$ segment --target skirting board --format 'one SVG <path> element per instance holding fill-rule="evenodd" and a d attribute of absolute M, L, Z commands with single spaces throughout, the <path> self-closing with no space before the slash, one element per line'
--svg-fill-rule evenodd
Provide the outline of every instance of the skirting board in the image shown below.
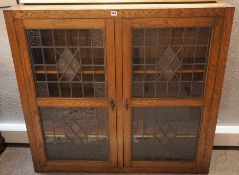
<path fill-rule="evenodd" d="M 214 142 L 214 146 L 239 146 L 239 126 L 217 126 L 216 130 L 216 134 Z M 3 136 L 5 139 L 6 143 L 29 143 L 27 135 L 26 128 L 25 124 L 11 124 L 3 123 L 1 124 L 0 125 L 0 131 L 1 131 Z"/>

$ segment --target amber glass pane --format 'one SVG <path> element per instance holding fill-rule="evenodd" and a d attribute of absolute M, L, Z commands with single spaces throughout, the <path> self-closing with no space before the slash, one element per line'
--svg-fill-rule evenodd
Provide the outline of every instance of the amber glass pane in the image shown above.
<path fill-rule="evenodd" d="M 202 97 L 204 93 L 204 88 L 207 70 L 208 59 L 208 55 L 210 47 L 211 32 L 211 28 L 167 28 L 139 29 L 133 29 L 133 46 L 132 50 L 133 68 L 133 85 L 132 96 L 140 98 L 144 97 L 147 98 L 160 98 L 193 97 Z"/>
<path fill-rule="evenodd" d="M 201 107 L 138 107 L 133 108 L 132 129 L 132 160 L 194 160 L 196 153 L 198 136 L 201 111 Z"/>
<path fill-rule="evenodd" d="M 43 131 L 45 143 L 46 153 L 48 159 L 57 160 L 108 160 L 108 142 L 107 119 L 107 108 L 46 108 L 40 107 L 40 113 Z"/>
<path fill-rule="evenodd" d="M 77 30 L 26 30 L 27 35 L 35 82 L 38 97 L 94 97 L 102 98 L 106 96 L 105 69 L 105 51 L 104 47 L 105 39 L 104 29 L 83 29 Z"/>

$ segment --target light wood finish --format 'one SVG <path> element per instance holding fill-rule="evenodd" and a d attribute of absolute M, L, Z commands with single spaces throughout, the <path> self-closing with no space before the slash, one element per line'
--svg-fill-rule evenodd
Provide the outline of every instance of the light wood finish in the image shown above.
<path fill-rule="evenodd" d="M 138 107 L 159 106 L 192 106 L 202 106 L 204 101 L 203 99 L 149 99 L 143 98 L 145 99 L 136 98 L 138 99 L 133 99 L 128 102 L 130 106 L 134 107 Z"/>
<path fill-rule="evenodd" d="M 88 19 L 36 19 L 24 19 L 23 22 L 24 28 L 27 29 L 87 29 L 104 28 L 105 26 L 105 20 L 99 19 L 92 20 Z M 52 25 L 49 25 L 50 24 Z"/>
<path fill-rule="evenodd" d="M 217 2 L 217 0 L 86 0 L 67 0 L 69 1 L 61 0 L 57 0 L 50 2 L 46 0 L 40 0 L 36 2 L 37 1 L 31 0 L 20 0 L 20 3 L 23 3 L 28 4 L 28 3 L 32 4 L 36 3 L 38 4 L 43 3 L 47 4 L 52 3 L 52 4 L 59 3 L 64 3 L 68 4 L 73 3 L 88 3 L 86 4 L 93 3 L 127 3 L 191 3 L 189 2 L 198 3 L 198 2 L 200 3 Z"/>
<path fill-rule="evenodd" d="M 211 117 L 210 112 L 211 108 L 211 104 L 214 91 L 216 72 L 216 70 L 218 65 L 219 51 L 220 47 L 220 43 L 221 37 L 220 39 L 221 29 L 221 25 L 222 19 L 218 18 L 215 22 L 215 25 L 213 29 L 211 44 L 211 47 L 209 55 L 209 61 L 207 73 L 206 82 L 205 97 L 207 98 L 205 98 L 202 117 L 200 122 L 201 124 L 200 128 L 198 146 L 197 161 L 198 161 L 200 165 L 204 158 L 204 150 L 205 146 L 209 140 L 207 140 L 207 132 L 205 132 L 209 126 L 209 121 Z"/>
<path fill-rule="evenodd" d="M 104 74 L 104 71 L 91 71 L 85 70 L 81 70 L 77 73 L 82 74 Z M 46 74 L 44 73 L 48 74 L 52 74 L 63 73 L 61 71 L 57 71 L 51 70 L 53 71 L 49 70 L 45 70 L 47 71 L 34 71 L 34 73 L 39 74 Z"/>
<path fill-rule="evenodd" d="M 36 95 L 30 60 L 27 41 L 24 29 L 24 22 L 20 19 L 16 19 L 14 25 L 16 28 L 16 37 L 18 41 L 21 41 L 20 48 L 21 52 L 19 60 L 23 62 L 19 64 L 23 65 L 21 70 L 19 70 L 20 66 L 15 70 L 20 72 L 20 78 L 26 77 L 24 81 L 21 80 L 17 82 L 23 83 L 21 86 L 25 92 L 20 94 L 23 98 L 27 98 L 26 102 L 24 100 L 22 105 L 28 109 L 24 109 L 25 119 L 28 126 L 29 139 L 32 146 L 37 145 L 32 148 L 33 159 L 36 172 L 45 170 L 43 166 L 50 164 L 51 167 L 66 165 L 68 164 L 61 161 L 48 161 L 46 156 L 43 136 L 42 132 L 42 128 L 38 111 L 38 106 L 45 106 L 50 107 L 57 106 L 62 107 L 63 105 L 73 107 L 77 106 L 92 107 L 108 107 L 108 120 L 109 142 L 109 161 L 69 161 L 68 165 L 71 166 L 77 164 L 79 168 L 92 167 L 92 168 L 96 167 L 105 169 L 106 168 L 110 169 L 117 166 L 117 153 L 116 130 L 116 111 L 111 109 L 110 105 L 109 107 L 110 100 L 116 100 L 115 93 L 115 68 L 109 65 L 115 65 L 114 50 L 110 49 L 106 49 L 107 81 L 107 89 L 108 93 L 107 100 L 97 100 L 87 99 L 84 101 L 77 99 L 70 100 L 62 99 L 55 100 L 40 98 L 36 98 Z M 104 21 L 106 32 L 106 47 L 109 48 L 114 45 L 114 41 L 111 36 L 114 36 L 114 27 L 113 25 L 114 21 L 109 19 L 109 20 Z M 32 137 L 30 133 L 35 134 Z M 68 26 L 67 20 L 65 25 Z M 6 12 L 6 16 L 7 16 L 9 12 Z M 27 103 L 27 105 L 23 105 Z M 28 112 L 30 113 L 28 116 Z"/>
<path fill-rule="evenodd" d="M 220 10 L 216 8 L 224 8 L 233 7 L 231 4 L 227 3 L 222 0 L 218 0 L 218 2 L 216 3 L 182 3 L 184 4 L 176 3 L 172 4 L 168 3 L 156 4 L 149 3 L 139 4 L 135 3 L 131 4 L 97 4 L 77 5 L 35 5 L 31 6 L 21 5 L 14 6 L 9 9 L 12 11 L 18 11 L 20 12 L 22 10 L 26 11 L 33 10 L 54 10 L 67 10 L 65 11 L 72 10 L 100 10 L 123 9 L 127 10 L 128 9 L 143 9 L 143 10 L 147 9 L 151 10 L 156 9 L 160 10 L 165 9 L 173 9 L 173 10 L 177 9 L 181 9 L 182 11 L 186 9 L 192 9 L 190 10 L 196 9 L 194 10 L 202 9 L 202 11 L 207 11 L 207 9 L 214 8 L 215 11 Z M 180 14 L 180 18 L 182 15 L 184 14 Z M 201 15 L 203 14 L 199 14 L 197 15 Z"/>
<path fill-rule="evenodd" d="M 39 7 L 38 11 L 30 10 L 24 11 L 24 13 L 21 13 L 21 11 L 12 11 L 14 16 L 14 18 L 24 18 L 22 19 L 28 18 L 35 19 L 56 18 L 54 19 L 60 18 L 64 19 L 75 18 L 112 18 L 111 13 L 112 10 L 117 10 L 118 17 L 152 17 L 160 17 L 164 18 L 169 17 L 178 17 L 179 13 L 181 17 L 202 17 L 209 16 L 213 17 L 218 16 L 224 16 L 225 10 L 224 12 L 224 8 L 209 8 L 203 9 L 195 7 L 182 9 L 177 8 L 173 9 L 164 9 L 166 8 L 158 9 L 151 9 L 149 6 L 148 9 L 141 10 L 137 10 L 136 11 L 137 7 L 132 8 L 131 10 L 127 9 L 117 9 L 117 5 L 113 6 L 112 6 L 111 10 L 97 10 L 93 11 L 92 9 L 84 10 L 72 10 L 66 11 L 68 10 L 58 10 L 54 9 L 53 11 L 45 10 L 41 10 L 45 8 L 43 7 Z M 102 8 L 105 9 L 104 5 Z M 129 7 L 131 6 L 127 6 L 125 7 Z"/>
<path fill-rule="evenodd" d="M 74 98 L 67 99 L 65 98 L 37 98 L 37 105 L 43 107 L 107 107 L 108 105 L 108 101 L 106 100 L 95 99 L 85 98 L 80 99 Z"/>
<path fill-rule="evenodd" d="M 14 62 L 28 133 L 35 171 L 70 171 L 75 172 L 79 171 L 84 172 L 154 172 L 207 173 L 209 168 L 214 135 L 220 100 L 222 86 L 230 35 L 234 9 L 231 5 L 220 1 L 221 2 L 215 3 L 159 4 L 132 4 L 78 5 L 63 5 L 45 6 L 41 5 L 31 6 L 16 6 L 4 11 Z M 203 98 L 181 99 L 175 99 L 159 98 L 152 99 L 132 98 L 131 92 L 132 86 L 132 40 L 131 31 L 132 27 L 143 27 L 147 28 L 164 27 L 201 27 L 204 26 L 213 27 L 212 43 L 210 49 L 208 70 L 206 80 L 205 96 Z M 37 98 L 36 95 L 29 53 L 25 31 L 26 28 L 39 29 L 55 29 L 104 28 L 106 31 L 106 42 L 105 46 L 106 60 L 106 73 L 107 97 L 102 99 L 90 98 Z M 131 161 L 131 137 L 132 107 L 144 107 L 146 106 L 201 106 L 203 111 L 202 113 L 196 160 L 192 161 Z M 38 107 L 108 107 L 109 149 L 109 161 L 58 160 L 47 160 Z M 102 71 L 79 71 L 79 73 L 86 74 L 102 74 Z M 159 72 L 149 70 L 145 71 L 137 71 L 133 73 L 140 74 L 145 73 L 150 74 Z M 115 108 L 109 107 L 112 99 L 116 104 Z M 117 16 L 111 16 L 112 9 L 118 12 Z M 185 68 L 182 73 L 191 73 L 191 70 Z M 54 74 L 58 72 L 49 70 L 45 73 Z M 46 72 L 40 70 L 35 72 L 41 74 Z M 193 72 L 203 72 L 199 69 Z"/>
<path fill-rule="evenodd" d="M 106 51 L 106 75 L 107 89 L 108 103 L 113 100 L 115 104 L 116 102 L 116 76 L 115 66 L 116 62 L 115 57 L 115 51 L 114 28 L 114 21 L 111 19 L 107 19 L 106 22 L 106 45 L 105 43 Z M 108 106 L 109 110 L 108 121 L 109 146 L 110 160 L 114 168 L 115 167 L 117 166 L 117 138 L 116 131 L 117 125 L 116 127 L 117 122 L 116 117 L 116 109 L 111 109 L 110 105 Z"/>
<path fill-rule="evenodd" d="M 226 15 L 223 21 L 219 23 L 220 27 L 222 28 L 221 32 L 220 43 L 220 50 L 218 54 L 219 55 L 218 59 L 216 75 L 215 82 L 211 104 L 210 111 L 210 117 L 208 121 L 207 136 L 205 144 L 203 159 L 201 163 L 203 168 L 205 172 L 208 172 L 210 164 L 211 156 L 212 152 L 211 152 L 213 145 L 215 134 L 216 125 L 218 116 L 219 109 L 222 90 L 226 64 L 229 45 L 232 26 L 233 19 L 234 15 L 234 8 L 228 8 L 226 11 Z"/>
<path fill-rule="evenodd" d="M 189 70 L 191 69 L 182 69 L 182 71 L 177 71 L 177 73 L 194 73 L 192 72 L 196 73 L 200 73 L 205 71 L 201 69 L 197 69 L 191 70 L 193 69 Z M 154 74 L 161 73 L 161 71 L 145 70 L 147 71 L 134 71 L 135 74 Z M 84 74 L 104 74 L 104 71 L 93 71 L 81 70 L 77 73 Z M 59 71 L 55 71 L 47 70 L 45 71 L 33 71 L 37 74 L 53 74 L 62 73 Z"/>
<path fill-rule="evenodd" d="M 122 36 L 123 42 L 123 91 L 123 99 L 124 109 L 123 107 L 124 125 L 124 165 L 127 167 L 131 165 L 131 138 L 131 131 L 132 133 L 131 126 L 132 118 L 131 120 L 132 109 L 130 105 L 129 106 L 131 95 L 131 91 L 132 85 L 131 86 L 132 68 L 131 46 L 132 40 L 131 34 L 130 21 L 130 20 L 123 19 L 122 24 L 122 32 L 125 34 Z"/>
<path fill-rule="evenodd" d="M 24 74 L 25 80 L 24 85 L 28 87 L 25 89 L 27 92 L 29 105 L 27 110 L 29 110 L 30 114 L 29 118 L 24 118 L 29 121 L 27 122 L 32 122 L 32 128 L 29 129 L 28 132 L 33 132 L 35 133 L 34 142 L 36 143 L 37 149 L 37 155 L 36 155 L 39 162 L 39 167 L 43 165 L 44 164 L 46 160 L 46 156 L 43 137 L 42 128 L 36 102 L 36 95 L 32 73 L 31 65 L 29 57 L 29 52 L 26 37 L 25 32 L 22 21 L 21 19 L 18 19 L 14 21 L 16 29 L 17 39 L 19 42 L 19 47 L 21 51 L 20 54 L 20 60 L 21 58 L 23 68 L 22 71 Z"/>
<path fill-rule="evenodd" d="M 167 18 L 167 20 L 161 19 L 156 20 L 153 18 L 139 19 L 141 18 L 131 19 L 130 22 L 130 26 L 136 28 L 154 28 L 159 26 L 163 28 L 164 27 L 181 27 L 179 26 L 188 27 L 205 27 L 212 26 L 215 20 L 216 19 L 212 17 L 192 18 L 188 17 L 190 18 Z"/>
<path fill-rule="evenodd" d="M 123 86 L 122 88 L 123 80 L 123 72 L 122 47 L 122 22 L 121 18 L 116 18 L 118 19 L 115 19 L 115 40 L 116 60 L 116 83 L 117 103 L 117 131 L 118 151 L 118 168 L 123 168 L 124 164 L 123 162 L 124 156 L 123 147 L 124 137 L 123 139 L 124 133 L 124 126 L 123 121 L 124 123 L 123 106 Z"/>
<path fill-rule="evenodd" d="M 132 107 L 166 106 L 202 106 L 202 112 L 200 129 L 198 143 L 197 153 L 196 160 L 191 162 L 190 167 L 194 167 L 195 172 L 207 172 L 209 167 L 203 169 L 202 162 L 205 164 L 205 153 L 211 151 L 212 147 L 209 149 L 205 149 L 208 141 L 212 144 L 213 142 L 211 138 L 207 137 L 208 133 L 205 132 L 211 123 L 207 121 L 209 121 L 211 117 L 209 112 L 211 109 L 211 104 L 213 95 L 215 92 L 214 85 L 215 87 L 215 82 L 216 72 L 218 64 L 219 53 L 219 49 L 221 37 L 220 38 L 221 31 L 220 27 L 222 26 L 222 18 L 207 18 L 202 18 L 192 19 L 188 18 L 180 19 L 170 19 L 170 23 L 167 19 L 160 19 L 162 20 L 154 19 L 130 19 L 124 20 L 123 25 L 124 26 L 123 33 L 125 33 L 123 37 L 123 56 L 124 54 L 123 63 L 124 67 L 123 74 L 123 78 L 124 82 L 123 85 L 124 89 L 123 96 L 123 100 L 128 102 L 128 108 L 124 108 L 124 116 L 126 117 L 124 125 L 125 126 L 124 139 L 124 161 L 126 167 L 137 168 L 143 168 L 141 167 L 150 168 L 154 168 L 161 172 L 166 166 L 162 166 L 162 161 L 159 162 L 155 161 L 131 161 L 131 154 L 132 116 Z M 207 78 L 206 79 L 205 98 L 197 99 L 192 99 L 188 100 L 184 99 L 145 99 L 135 98 L 131 99 L 132 85 L 132 40 L 131 32 L 133 27 L 138 28 L 166 27 L 180 27 L 182 26 L 203 26 L 212 27 L 213 31 L 211 46 L 209 57 L 209 62 Z M 172 161 L 166 161 L 166 164 L 170 162 L 172 167 L 176 167 L 174 166 Z M 183 163 L 178 166 L 186 167 L 187 163 Z M 217 125 L 214 123 L 214 127 Z"/>

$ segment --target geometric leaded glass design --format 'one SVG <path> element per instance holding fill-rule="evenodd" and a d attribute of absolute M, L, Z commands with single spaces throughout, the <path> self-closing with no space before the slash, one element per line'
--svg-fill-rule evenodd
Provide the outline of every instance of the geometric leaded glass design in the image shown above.
<path fill-rule="evenodd" d="M 207 70 L 208 59 L 208 55 L 210 48 L 211 32 L 211 28 L 192 28 L 186 27 L 184 28 L 135 28 L 132 32 L 132 42 L 133 48 L 132 52 L 133 64 L 133 81 L 132 96 L 138 98 L 177 98 L 202 97 L 204 94 L 204 89 Z"/>
<path fill-rule="evenodd" d="M 40 112 L 42 127 L 44 138 L 47 158 L 51 160 L 108 160 L 108 143 L 107 108 L 54 108 L 40 107 Z"/>
<path fill-rule="evenodd" d="M 26 30 L 34 76 L 36 89 L 38 97 L 75 97 L 82 98 L 86 97 L 99 98 L 103 98 L 106 96 L 105 63 L 105 51 L 104 47 L 105 39 L 104 29 L 77 29 L 63 30 L 64 29 L 45 30 L 47 29 L 35 30 L 30 29 Z"/>
<path fill-rule="evenodd" d="M 161 160 L 194 160 L 196 154 L 200 120 L 201 112 L 201 107 L 133 107 L 132 118 L 132 160 L 150 160 L 154 161 Z"/>

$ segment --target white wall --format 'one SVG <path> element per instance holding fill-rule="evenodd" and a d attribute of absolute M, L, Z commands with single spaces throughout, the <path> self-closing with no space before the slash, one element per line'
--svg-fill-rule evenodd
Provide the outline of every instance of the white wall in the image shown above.
<path fill-rule="evenodd" d="M 236 7 L 232 33 L 229 52 L 225 75 L 224 86 L 223 90 L 219 116 L 218 123 L 220 125 L 239 125 L 239 0 L 226 0 L 226 2 L 228 2 L 232 4 Z"/>
<path fill-rule="evenodd" d="M 2 10 L 0 10 L 0 123 L 24 123 L 23 115 L 18 91 L 17 86 L 13 64 L 7 35 L 3 15 Z M 230 47 L 227 65 L 221 104 L 218 122 L 218 125 L 234 125 L 239 126 L 239 0 L 225 0 L 235 6 L 236 6 L 235 17 L 234 21 Z M 0 5 L 3 1 L 5 0 L 0 0 Z M 231 128 L 226 128 L 229 130 Z"/>

